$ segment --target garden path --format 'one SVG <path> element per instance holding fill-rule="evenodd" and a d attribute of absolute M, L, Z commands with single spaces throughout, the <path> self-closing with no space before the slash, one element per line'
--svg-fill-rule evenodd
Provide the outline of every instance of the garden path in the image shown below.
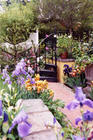
<path fill-rule="evenodd" d="M 69 104 L 73 99 L 74 101 L 74 92 L 69 88 L 63 84 L 62 83 L 50 82 L 49 84 L 49 88 L 51 88 L 54 92 L 54 99 L 59 99 L 63 101 L 64 101 L 65 105 Z M 78 107 L 74 110 L 70 110 L 70 111 L 65 107 L 66 108 L 62 109 L 62 112 L 67 115 L 67 117 L 75 127 L 75 118 L 76 118 L 82 115 L 80 113 L 80 108 Z M 93 112 L 93 109 L 91 109 L 86 106 L 84 106 L 84 112 L 86 110 L 90 110 L 91 111 L 92 110 Z"/>

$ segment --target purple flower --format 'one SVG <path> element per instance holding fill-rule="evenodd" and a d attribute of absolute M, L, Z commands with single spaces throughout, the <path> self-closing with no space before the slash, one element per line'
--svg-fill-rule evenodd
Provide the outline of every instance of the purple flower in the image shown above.
<path fill-rule="evenodd" d="M 83 107 L 83 105 L 86 105 L 92 108 L 93 108 L 93 101 L 89 100 L 91 99 L 86 99 L 86 96 L 84 95 L 81 87 L 77 87 L 75 93 L 75 100 L 74 100 L 68 105 L 67 106 L 67 107 L 69 110 L 74 109 L 78 106 L 80 105 L 80 107 Z"/>
<path fill-rule="evenodd" d="M 78 124 L 82 119 L 83 118 L 79 118 L 79 117 L 75 119 L 75 124 L 78 125 Z"/>
<path fill-rule="evenodd" d="M 0 116 L 2 116 L 2 100 L 0 100 Z"/>
<path fill-rule="evenodd" d="M 21 75 L 24 74 L 22 75 L 27 75 L 27 72 L 25 71 L 26 67 L 26 64 L 23 58 L 16 66 L 15 70 L 12 72 L 12 77 Z"/>
<path fill-rule="evenodd" d="M 83 112 L 82 118 L 76 118 L 75 122 L 76 124 L 77 126 L 78 124 L 81 120 L 84 121 L 93 121 L 93 112 L 91 112 L 87 110 L 84 114 Z"/>
<path fill-rule="evenodd" d="M 8 120 L 8 116 L 5 111 L 3 115 L 3 113 L 2 100 L 0 100 L 0 116 L 3 116 L 3 122 L 7 122 Z"/>
<path fill-rule="evenodd" d="M 64 132 L 63 133 L 62 131 L 61 136 L 64 137 Z"/>
<path fill-rule="evenodd" d="M 65 75 L 67 75 L 69 78 L 69 74 L 72 70 L 72 67 L 68 67 L 70 66 L 66 64 L 64 65 L 65 69 L 63 71 Z"/>
<path fill-rule="evenodd" d="M 19 76 L 17 80 L 17 83 L 22 86 L 24 85 L 25 81 L 24 77 L 20 76 Z"/>
<path fill-rule="evenodd" d="M 5 80 L 3 83 L 4 84 L 9 83 L 7 84 L 12 84 L 11 79 L 10 81 L 10 76 L 8 74 L 7 69 L 7 65 L 4 70 L 3 68 L 2 76 L 3 74 L 2 79 L 6 79 Z"/>
<path fill-rule="evenodd" d="M 7 122 L 8 120 L 8 116 L 6 112 L 4 112 L 4 118 L 3 122 Z"/>
<path fill-rule="evenodd" d="M 83 114 L 83 120 L 86 121 L 93 121 L 93 112 L 91 112 L 87 110 L 87 112 Z"/>
<path fill-rule="evenodd" d="M 56 122 L 56 118 L 54 116 L 53 120 L 53 124 L 57 123 Z"/>
<path fill-rule="evenodd" d="M 73 140 L 85 140 L 85 138 L 83 137 L 77 136 L 73 136 Z"/>
<path fill-rule="evenodd" d="M 28 135 L 29 133 L 29 131 L 32 125 L 27 122 L 28 117 L 26 113 L 22 110 L 14 119 L 12 123 L 12 125 L 9 129 L 9 134 L 15 126 L 16 125 L 18 125 L 17 128 L 19 136 L 23 138 L 24 137 Z"/>
<path fill-rule="evenodd" d="M 46 47 L 46 51 L 50 50 L 48 49 L 50 48 Z"/>
<path fill-rule="evenodd" d="M 12 84 L 11 79 L 10 81 L 10 76 L 8 75 L 3 83 L 4 84 L 9 83 L 7 84 Z"/>
<path fill-rule="evenodd" d="M 65 64 L 64 67 L 69 68 L 69 65 Z"/>

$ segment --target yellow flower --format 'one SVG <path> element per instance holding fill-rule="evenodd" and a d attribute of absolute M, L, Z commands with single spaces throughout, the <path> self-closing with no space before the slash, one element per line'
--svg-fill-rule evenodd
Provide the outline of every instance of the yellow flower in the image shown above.
<path fill-rule="evenodd" d="M 28 87 L 27 90 L 30 91 L 32 90 L 32 87 Z"/>
<path fill-rule="evenodd" d="M 48 83 L 45 79 L 43 82 L 43 88 L 46 89 L 48 88 Z"/>
<path fill-rule="evenodd" d="M 40 76 L 41 75 L 37 74 L 35 76 L 35 81 L 39 81 L 40 80 Z"/>
<path fill-rule="evenodd" d="M 38 86 L 37 88 L 37 92 L 38 94 L 42 91 L 42 87 Z"/>
<path fill-rule="evenodd" d="M 51 97 L 54 95 L 53 89 L 52 91 L 51 89 L 49 93 Z"/>
<path fill-rule="evenodd" d="M 25 84 L 25 88 L 28 89 L 26 88 L 31 87 L 31 84 Z"/>
<path fill-rule="evenodd" d="M 26 80 L 25 84 L 31 83 L 29 82 L 32 80 L 29 79 L 27 80 Z"/>

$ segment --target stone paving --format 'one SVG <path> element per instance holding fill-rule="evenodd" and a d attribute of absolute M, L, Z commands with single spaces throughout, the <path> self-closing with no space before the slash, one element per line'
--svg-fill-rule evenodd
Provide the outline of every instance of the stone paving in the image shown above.
<path fill-rule="evenodd" d="M 22 139 L 25 140 L 57 140 L 56 134 L 54 128 L 53 119 L 54 117 L 50 111 L 49 111 L 47 106 L 45 105 L 44 104 L 42 100 L 40 99 L 30 99 L 28 100 L 22 100 L 21 105 L 21 107 L 23 107 L 25 112 L 28 114 L 28 122 L 32 124 L 32 127 L 30 131 L 28 136 Z M 61 127 L 59 123 L 58 122 L 56 123 L 57 131 L 60 131 Z"/>
<path fill-rule="evenodd" d="M 49 88 L 51 88 L 54 92 L 54 99 L 59 99 L 63 101 L 64 101 L 65 105 L 69 104 L 73 99 L 74 101 L 74 92 L 69 88 L 63 84 L 61 83 L 54 83 L 50 82 L 49 84 Z M 79 117 L 80 116 L 81 116 L 80 112 L 80 108 L 78 107 L 74 110 L 68 111 L 70 110 L 67 110 L 66 106 L 63 110 L 62 108 L 62 112 L 67 115 L 67 117 L 71 122 L 74 127 L 75 125 L 75 118 Z M 84 111 L 87 110 L 92 110 L 93 112 L 93 109 L 91 109 L 86 106 L 84 106 Z"/>
<path fill-rule="evenodd" d="M 21 107 L 23 107 L 25 111 L 28 115 L 28 122 L 32 124 L 32 127 L 30 131 L 28 136 L 22 139 L 25 140 L 57 140 L 57 139 L 53 123 L 53 119 L 54 117 L 50 111 L 49 111 L 47 106 L 45 105 L 41 99 L 30 99 L 28 100 L 22 100 L 21 103 Z M 49 88 L 51 88 L 54 92 L 54 100 L 57 99 L 59 99 L 65 102 L 65 106 L 66 105 L 72 101 L 73 99 L 74 101 L 74 93 L 71 89 L 60 83 L 54 83 L 50 82 L 49 84 Z M 64 112 L 63 113 L 67 115 L 67 117 L 71 122 L 74 127 L 75 125 L 75 118 L 79 117 L 80 115 L 80 109 L 79 107 L 72 111 L 68 111 L 66 107 L 60 111 Z M 59 123 L 58 122 L 56 123 L 57 131 L 60 131 L 61 127 Z M 84 109 L 85 110 L 89 109 L 89 108 L 85 106 Z M 60 136 L 61 135 L 57 136 L 60 137 Z"/>

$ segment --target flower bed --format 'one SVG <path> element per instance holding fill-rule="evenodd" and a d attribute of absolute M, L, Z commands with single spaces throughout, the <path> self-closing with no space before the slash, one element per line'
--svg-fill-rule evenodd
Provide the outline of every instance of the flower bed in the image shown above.
<path fill-rule="evenodd" d="M 82 132 L 81 130 L 81 126 L 79 130 L 79 128 L 75 128 L 71 125 L 69 121 L 66 121 L 66 117 L 59 109 L 64 107 L 64 103 L 62 101 L 58 100 L 53 100 L 53 91 L 50 89 L 48 89 L 48 83 L 45 79 L 44 81 L 40 80 L 40 76 L 38 74 L 36 75 L 35 76 L 33 70 L 29 67 L 27 67 L 26 62 L 22 59 L 16 66 L 14 71 L 12 73 L 8 73 L 8 67 L 4 67 L 6 68 L 2 71 L 2 76 L 3 82 L 7 87 L 8 85 L 7 89 L 2 89 L 0 92 L 0 110 L 1 116 L 0 120 L 1 124 L 1 133 L 0 138 L 3 139 L 7 139 L 5 140 L 11 139 L 15 140 L 20 139 L 28 135 L 32 127 L 33 127 L 31 123 L 28 122 L 28 116 L 24 110 L 24 107 L 20 108 L 20 100 L 18 99 L 42 99 L 44 103 L 54 115 L 54 125 L 56 136 L 58 137 L 59 133 L 56 133 L 56 118 L 62 127 L 61 131 L 60 129 L 61 138 L 65 140 L 66 139 L 68 138 L 72 140 L 77 140 L 79 139 L 84 140 L 88 140 L 88 139 L 93 137 L 92 131 L 92 127 L 88 126 L 88 122 L 93 121 L 93 112 L 88 111 L 86 112 L 83 111 L 83 106 L 86 105 L 89 107 L 93 108 L 93 101 L 90 100 L 86 98 L 82 91 L 82 87 L 76 88 L 75 99 L 75 100 L 70 103 L 70 104 L 66 106 L 68 110 L 74 109 L 79 106 L 80 106 L 81 110 L 81 115 L 82 117 L 76 119 L 76 126 L 80 120 L 81 121 L 82 127 Z M 87 129 L 89 133 L 86 133 Z"/>
<path fill-rule="evenodd" d="M 9 118 L 6 120 L 7 124 L 7 130 L 4 130 L 2 129 L 3 127 L 1 127 L 1 134 L 0 138 L 3 139 L 4 137 L 7 139 L 11 137 L 13 139 L 18 139 L 22 138 L 27 135 L 31 127 L 31 123 L 30 125 L 27 121 L 28 116 L 27 115 L 24 111 L 23 108 L 19 108 L 19 105 L 17 105 L 17 101 L 20 99 L 36 99 L 41 98 L 48 107 L 49 109 L 54 115 L 63 127 L 64 126 L 66 125 L 66 122 L 62 121 L 65 117 L 66 116 L 57 109 L 60 107 L 64 108 L 64 103 L 59 100 L 53 101 L 53 91 L 50 89 L 48 89 L 48 83 L 45 79 L 44 81 L 40 80 L 40 76 L 37 74 L 38 75 L 34 75 L 34 72 L 31 67 L 27 67 L 26 63 L 23 58 L 16 66 L 14 71 L 11 73 L 8 72 L 8 66 L 6 66 L 3 70 L 1 75 L 2 75 L 3 84 L 5 84 L 6 88 L 1 90 L 1 108 L 0 110 L 2 110 L 2 104 L 3 106 L 3 110 L 7 113 L 4 115 L 3 115 L 4 113 L 1 114 L 2 118 L 1 122 L 2 126 L 3 126 L 4 123 L 3 122 L 6 114 L 7 114 L 7 118 Z M 25 130 L 27 132 L 24 132 L 24 128 Z M 21 126 L 22 123 L 22 128 Z M 6 128 L 6 125 L 5 126 Z"/>

